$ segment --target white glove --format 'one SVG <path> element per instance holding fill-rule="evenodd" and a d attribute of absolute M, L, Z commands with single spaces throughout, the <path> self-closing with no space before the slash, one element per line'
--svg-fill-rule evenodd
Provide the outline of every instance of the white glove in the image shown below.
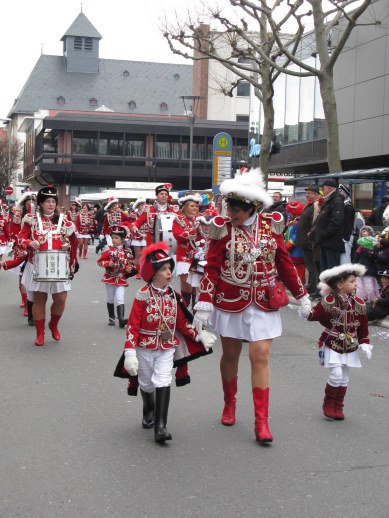
<path fill-rule="evenodd" d="M 132 376 L 136 376 L 138 371 L 138 360 L 136 356 L 136 352 L 135 349 L 126 349 L 125 354 L 124 367 L 128 373 Z"/>
<path fill-rule="evenodd" d="M 193 323 L 194 328 L 200 333 L 204 326 L 207 325 L 208 320 L 211 314 L 211 311 L 205 310 L 197 310 L 194 316 Z"/>
<path fill-rule="evenodd" d="M 300 307 L 298 310 L 298 314 L 300 318 L 308 318 L 312 308 L 311 302 L 308 295 L 304 295 L 300 300 Z"/>
<path fill-rule="evenodd" d="M 365 352 L 367 359 L 371 360 L 372 354 L 373 345 L 363 343 L 365 344 L 360 344 L 359 347 L 363 352 Z"/>
<path fill-rule="evenodd" d="M 99 240 L 103 240 L 104 236 L 105 235 L 101 234 L 99 236 Z"/>
<path fill-rule="evenodd" d="M 214 344 L 217 338 L 217 336 L 213 333 L 204 329 L 202 329 L 198 334 L 198 341 L 202 342 L 206 351 L 210 351 L 209 350 Z"/>

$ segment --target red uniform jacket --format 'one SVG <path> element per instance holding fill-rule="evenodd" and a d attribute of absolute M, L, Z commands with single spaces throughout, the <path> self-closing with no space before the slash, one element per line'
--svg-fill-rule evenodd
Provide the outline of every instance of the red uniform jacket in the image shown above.
<path fill-rule="evenodd" d="M 76 230 L 79 234 L 87 235 L 85 234 L 92 234 L 94 231 L 94 219 L 92 215 L 88 212 L 88 213 L 79 212 L 76 218 L 75 224 Z"/>
<path fill-rule="evenodd" d="M 104 216 L 102 232 L 100 232 L 104 235 L 110 235 L 113 227 L 121 226 L 125 222 L 129 219 L 122 211 L 108 211 Z"/>
<path fill-rule="evenodd" d="M 6 245 L 10 240 L 11 239 L 8 226 L 8 222 L 4 217 L 0 215 L 0 245 Z"/>
<path fill-rule="evenodd" d="M 40 242 L 40 250 L 44 251 L 49 249 L 49 232 L 51 232 L 51 250 L 58 250 L 66 249 L 70 245 L 69 251 L 70 255 L 70 268 L 73 273 L 77 260 L 77 251 L 78 241 L 74 232 L 74 224 L 64 215 L 61 226 L 58 229 L 59 216 L 55 215 L 52 219 L 42 216 L 42 229 L 38 226 L 38 215 L 28 214 L 23 218 L 23 225 L 18 237 L 18 243 L 21 248 L 28 248 L 30 243 L 35 240 Z M 29 258 L 29 262 L 33 263 L 33 255 L 34 251 L 30 248 Z"/>
<path fill-rule="evenodd" d="M 197 332 L 186 318 L 184 313 L 180 306 L 177 302 L 175 293 L 169 286 L 163 295 L 150 285 L 146 285 L 139 290 L 136 294 L 127 324 L 126 333 L 125 349 L 132 348 L 141 347 L 154 350 L 159 349 L 165 350 L 174 347 L 179 346 L 180 342 L 177 336 L 177 331 L 186 337 L 197 340 Z"/>
<path fill-rule="evenodd" d="M 282 216 L 278 213 L 258 214 L 256 224 L 258 228 L 258 245 L 255 247 L 255 227 L 250 238 L 242 226 L 234 226 L 228 220 L 218 216 L 214 219 L 209 232 L 210 239 L 204 275 L 201 281 L 199 301 L 210 304 L 221 310 L 231 312 L 241 312 L 252 303 L 265 311 L 276 311 L 269 306 L 268 294 L 277 275 L 288 288 L 296 299 L 303 297 L 306 291 L 300 279 L 285 247 L 282 231 L 284 226 Z"/>
<path fill-rule="evenodd" d="M 350 296 L 346 305 L 344 305 L 331 293 L 317 304 L 312 310 L 308 318 L 311 321 L 319 321 L 325 328 L 319 339 L 318 346 L 320 348 L 326 345 L 333 350 L 339 353 L 348 353 L 354 351 L 358 348 L 358 344 L 365 343 L 369 345 L 370 341 L 368 327 L 368 320 L 366 312 L 366 304 L 363 300 L 355 296 Z"/>
<path fill-rule="evenodd" d="M 135 268 L 133 255 L 130 248 L 109 246 L 101 255 L 97 262 L 99 266 L 106 268 L 106 271 L 101 282 L 108 284 L 120 286 L 128 286 L 127 280 L 126 280 L 130 272 L 127 271 L 128 266 L 132 270 Z M 109 266 L 110 261 L 114 262 L 114 266 Z"/>
<path fill-rule="evenodd" d="M 172 230 L 173 235 L 177 242 L 176 257 L 177 262 L 184 262 L 191 263 L 196 252 L 196 247 L 194 243 L 197 235 L 199 223 L 195 219 L 190 219 L 186 217 L 181 213 L 178 213 L 173 221 Z"/>
<path fill-rule="evenodd" d="M 153 234 L 154 226 L 154 221 L 157 214 L 174 213 L 178 211 L 178 206 L 173 206 L 167 205 L 166 210 L 160 211 L 156 202 L 152 206 L 148 206 L 139 216 L 135 221 L 134 226 L 138 229 L 143 229 L 146 235 L 146 245 L 148 246 L 154 243 L 154 238 Z"/>

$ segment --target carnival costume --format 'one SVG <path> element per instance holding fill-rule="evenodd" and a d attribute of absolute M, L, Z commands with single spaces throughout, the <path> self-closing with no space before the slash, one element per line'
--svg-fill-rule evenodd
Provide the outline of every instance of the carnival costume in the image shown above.
<path fill-rule="evenodd" d="M 23 220 L 23 225 L 18 237 L 18 243 L 20 247 L 29 249 L 28 261 L 24 270 L 22 278 L 22 282 L 25 286 L 27 291 L 36 292 L 41 292 L 49 294 L 56 294 L 71 290 L 70 279 L 77 269 L 77 241 L 74 224 L 63 214 L 53 214 L 50 216 L 41 215 L 39 211 L 37 214 L 26 214 Z M 70 275 L 69 280 L 44 282 L 34 280 L 34 260 L 36 252 L 29 244 L 36 240 L 39 244 L 39 251 L 67 251 L 69 255 L 69 269 Z M 38 192 L 37 199 L 38 205 L 47 198 L 53 198 L 57 201 L 57 192 L 55 188 L 49 185 L 43 188 Z M 45 319 L 35 321 L 35 325 L 37 330 L 37 336 L 36 345 L 43 345 L 44 341 L 44 337 Z M 59 340 L 60 336 L 57 327 L 61 315 L 57 315 L 51 314 L 51 319 L 49 323 L 49 327 L 55 340 Z"/>
<path fill-rule="evenodd" d="M 201 281 L 199 299 L 195 307 L 197 311 L 194 318 L 198 324 L 205 323 L 210 316 L 211 326 L 224 337 L 253 342 L 272 339 L 282 334 L 281 321 L 277 304 L 271 302 L 270 296 L 278 290 L 284 299 L 280 305 L 285 305 L 285 289 L 276 283 L 276 275 L 287 286 L 295 298 L 300 300 L 304 308 L 310 305 L 305 289 L 298 276 L 283 241 L 284 217 L 278 212 L 263 214 L 255 211 L 242 225 L 235 226 L 228 218 L 220 216 L 214 218 L 209 231 L 210 238 L 204 275 Z M 236 200 L 258 210 L 271 205 L 271 198 L 265 190 L 259 170 L 253 170 L 233 179 L 224 181 L 219 188 L 226 200 Z M 268 428 L 269 386 L 264 389 L 253 386 L 253 395 L 255 414 L 255 432 L 258 442 L 271 442 L 273 438 Z M 231 380 L 222 379 L 225 405 L 222 416 L 222 424 L 231 425 L 235 423 L 235 412 L 237 385 L 237 376 Z"/>
<path fill-rule="evenodd" d="M 319 275 L 320 281 L 319 286 L 323 299 L 313 308 L 308 317 L 308 321 L 319 321 L 325 328 L 320 337 L 318 343 L 320 362 L 324 367 L 329 369 L 329 377 L 325 389 L 325 395 L 323 405 L 323 412 L 326 417 L 340 420 L 344 420 L 343 404 L 349 381 L 349 368 L 361 368 L 358 348 L 362 349 L 370 359 L 372 346 L 370 344 L 366 306 L 364 300 L 352 294 L 344 295 L 337 294 L 336 283 L 352 275 L 357 277 L 363 275 L 366 270 L 365 266 L 358 264 L 351 264 L 347 263 L 324 271 Z"/>
<path fill-rule="evenodd" d="M 128 287 L 127 278 L 135 275 L 137 271 L 135 267 L 133 255 L 130 247 L 122 244 L 118 246 L 110 246 L 104 250 L 97 263 L 106 270 L 101 282 L 106 284 L 107 296 L 107 306 L 109 318 L 109 325 L 115 325 L 115 316 L 114 303 L 116 297 L 117 307 L 117 314 L 119 322 L 119 326 L 123 328 L 126 324 L 125 316 L 124 293 L 124 288 Z M 115 234 L 120 236 L 123 242 L 126 236 L 126 229 L 122 227 L 112 229 L 111 235 Z"/>
<path fill-rule="evenodd" d="M 172 271 L 174 267 L 174 260 L 167 254 L 168 244 L 161 242 L 145 248 L 142 253 L 141 264 L 141 276 L 147 283 L 136 294 L 127 324 L 124 354 L 114 374 L 122 378 L 122 367 L 132 376 L 137 375 L 143 401 L 143 411 L 142 428 L 154 428 L 155 441 L 161 443 L 172 438 L 166 427 L 170 396 L 171 372 L 175 359 L 183 363 L 207 353 L 217 337 L 204 330 L 198 333 L 191 324 L 183 302 L 170 286 L 159 288 L 153 285 L 153 278 L 160 268 L 169 263 Z"/>

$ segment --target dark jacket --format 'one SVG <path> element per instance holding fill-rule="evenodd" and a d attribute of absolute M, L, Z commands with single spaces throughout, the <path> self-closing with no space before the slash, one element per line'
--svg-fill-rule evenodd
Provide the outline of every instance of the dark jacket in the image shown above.
<path fill-rule="evenodd" d="M 385 205 L 380 205 L 380 206 L 373 210 L 371 214 L 366 221 L 367 224 L 375 226 L 384 226 L 385 224 L 383 221 L 383 214 L 387 206 L 387 204 L 383 204 Z"/>
<path fill-rule="evenodd" d="M 312 246 L 312 239 L 308 235 L 313 226 L 314 208 L 315 201 L 306 205 L 303 210 L 297 223 L 297 232 L 295 242 L 295 247 L 301 247 L 309 250 Z"/>
<path fill-rule="evenodd" d="M 273 204 L 264 211 L 266 213 L 275 212 L 275 211 L 279 212 L 283 215 L 285 220 L 286 220 L 286 204 L 284 201 L 280 201 L 278 202 Z"/>
<path fill-rule="evenodd" d="M 345 214 L 344 201 L 342 197 L 337 191 L 333 191 L 324 202 L 321 209 L 315 225 L 314 239 L 315 243 L 321 246 L 344 253 L 343 231 L 345 220 Z"/>
<path fill-rule="evenodd" d="M 350 201 L 344 203 L 345 213 L 345 219 L 343 229 L 343 238 L 345 241 L 349 241 L 354 229 L 355 209 L 354 207 Z"/>
<path fill-rule="evenodd" d="M 380 296 L 375 303 L 372 308 L 368 310 L 368 316 L 369 320 L 380 318 L 383 318 L 389 315 L 389 285 L 381 289 Z"/>

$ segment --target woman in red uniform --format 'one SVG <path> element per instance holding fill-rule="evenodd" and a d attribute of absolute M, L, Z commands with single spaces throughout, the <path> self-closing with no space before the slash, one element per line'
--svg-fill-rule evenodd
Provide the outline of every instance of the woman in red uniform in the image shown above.
<path fill-rule="evenodd" d="M 23 220 L 23 226 L 18 238 L 19 245 L 26 247 L 29 251 L 29 259 L 24 271 L 22 281 L 28 291 L 34 291 L 33 313 L 37 334 L 35 345 L 40 346 L 44 345 L 46 306 L 48 295 L 52 296 L 53 302 L 51 306 L 51 317 L 49 325 L 54 340 L 59 341 L 61 337 L 58 328 L 58 323 L 63 313 L 66 304 L 67 292 L 71 290 L 70 280 L 64 281 L 52 281 L 46 282 L 34 280 L 34 255 L 39 251 L 67 251 L 69 255 L 69 265 L 70 275 L 75 272 L 77 261 L 77 242 L 74 225 L 64 214 L 60 214 L 57 207 L 58 203 L 57 191 L 53 186 L 49 185 L 38 190 L 37 201 L 38 209 L 35 215 L 27 214 Z"/>
<path fill-rule="evenodd" d="M 269 386 L 269 358 L 273 339 L 282 334 L 281 319 L 277 306 L 285 305 L 285 301 L 271 301 L 269 296 L 275 293 L 277 274 L 296 299 L 300 299 L 304 314 L 310 314 L 310 302 L 305 289 L 295 270 L 284 244 L 283 235 L 284 220 L 280 213 L 261 214 L 262 209 L 271 205 L 272 201 L 265 189 L 260 170 L 253 170 L 233 179 L 224 181 L 219 188 L 227 204 L 228 218 L 216 215 L 209 231 L 210 239 L 204 276 L 201 281 L 199 301 L 196 305 L 195 324 L 198 329 L 210 319 L 212 327 L 221 334 L 222 352 L 220 366 L 225 404 L 222 416 L 222 424 L 229 426 L 235 424 L 235 415 L 238 368 L 243 339 L 249 342 L 249 356 L 251 364 L 251 378 L 255 415 L 255 435 L 258 442 L 271 442 L 273 438 L 268 426 Z M 279 294 L 286 295 L 281 284 Z"/>
<path fill-rule="evenodd" d="M 189 307 L 193 292 L 195 296 L 195 291 L 188 282 L 188 274 L 194 255 L 198 251 L 195 244 L 199 223 L 196 218 L 199 211 L 199 204 L 202 200 L 201 195 L 197 194 L 188 194 L 178 199 L 178 202 L 181 207 L 181 211 L 176 216 L 173 222 L 172 231 L 173 235 L 177 242 L 176 255 L 176 274 L 180 279 L 180 287 L 182 296 Z"/>
<path fill-rule="evenodd" d="M 76 229 L 76 235 L 78 239 L 78 243 L 79 257 L 82 258 L 87 259 L 87 255 L 89 242 L 94 229 L 94 219 L 91 213 L 89 205 L 87 203 L 83 203 L 81 210 L 76 217 L 75 225 Z"/>

